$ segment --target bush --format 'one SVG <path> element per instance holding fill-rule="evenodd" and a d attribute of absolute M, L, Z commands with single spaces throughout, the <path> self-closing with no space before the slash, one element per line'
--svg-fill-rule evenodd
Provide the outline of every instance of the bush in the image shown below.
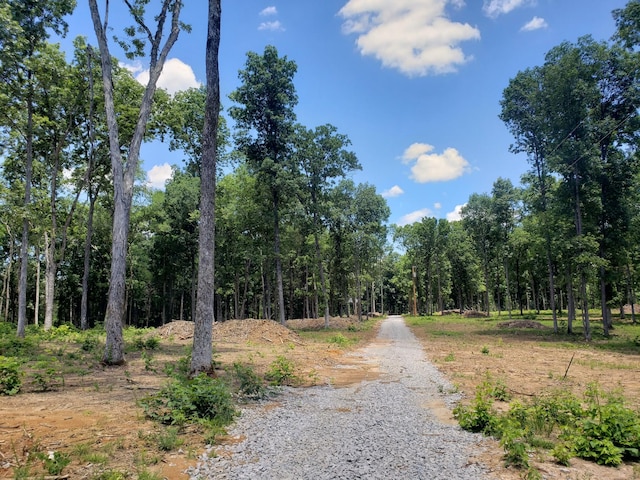
<path fill-rule="evenodd" d="M 213 379 L 202 373 L 192 379 L 184 381 L 173 381 L 160 390 L 157 394 L 142 399 L 141 404 L 147 417 L 165 424 L 174 425 L 180 425 L 189 422 L 209 421 L 216 425 L 223 426 L 231 422 L 237 413 L 233 405 L 230 392 L 226 384 L 219 379 Z"/>
<path fill-rule="evenodd" d="M 146 339 L 138 335 L 133 341 L 133 347 L 137 350 L 156 350 L 160 344 L 160 340 L 154 336 L 147 337 Z"/>
<path fill-rule="evenodd" d="M 278 356 L 274 362 L 270 366 L 265 378 L 273 385 L 290 385 L 298 381 L 298 377 L 295 374 L 294 364 L 284 356 Z"/>
<path fill-rule="evenodd" d="M 15 395 L 20 391 L 22 374 L 19 370 L 20 363 L 16 358 L 0 356 L 0 394 L 5 395 Z"/>
<path fill-rule="evenodd" d="M 530 405 L 515 401 L 510 404 L 509 412 L 500 415 L 493 409 L 492 402 L 495 395 L 495 385 L 488 379 L 478 386 L 475 399 L 469 406 L 458 405 L 453 412 L 461 427 L 467 430 L 497 436 L 505 450 L 505 460 L 507 464 L 528 470 L 527 477 L 534 472 L 529 466 L 527 450 L 541 448 L 549 450 L 558 463 L 568 466 L 571 458 L 575 456 L 609 466 L 618 466 L 625 460 L 637 461 L 640 457 L 640 414 L 626 406 L 621 394 L 605 393 L 595 384 L 589 385 L 583 402 L 568 392 L 559 392 L 538 397 Z M 561 429 L 558 443 L 554 443 L 553 431 L 557 428 Z"/>
<path fill-rule="evenodd" d="M 233 373 L 238 382 L 238 389 L 241 395 L 254 399 L 258 399 L 263 398 L 266 394 L 266 389 L 262 378 L 257 374 L 251 366 L 236 362 L 233 365 Z"/>
<path fill-rule="evenodd" d="M 592 384 L 587 389 L 586 396 L 588 403 L 584 416 L 574 427 L 568 427 L 564 433 L 563 438 L 572 442 L 573 450 L 578 457 L 592 460 L 599 464 L 614 466 L 620 465 L 624 459 L 637 460 L 640 456 L 640 415 L 626 406 L 621 396 L 613 394 L 605 394 L 597 384 Z M 605 403 L 601 404 L 604 396 Z"/>
<path fill-rule="evenodd" d="M 493 408 L 493 401 L 485 381 L 477 387 L 475 401 L 470 406 L 457 405 L 453 411 L 454 418 L 456 418 L 463 429 L 477 433 L 483 432 L 487 435 L 491 435 L 495 432 L 498 419 L 497 414 Z"/>

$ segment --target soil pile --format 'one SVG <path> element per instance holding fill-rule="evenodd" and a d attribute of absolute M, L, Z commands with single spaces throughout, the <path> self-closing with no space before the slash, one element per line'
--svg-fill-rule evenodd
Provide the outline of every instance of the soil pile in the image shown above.
<path fill-rule="evenodd" d="M 231 320 L 224 322 L 214 322 L 213 327 L 213 337 L 215 342 L 233 342 L 274 343 L 285 343 L 292 342 L 298 344 L 304 343 L 296 333 L 275 321 L 267 320 L 247 319 L 243 320 Z M 187 340 L 193 338 L 194 330 L 194 323 L 189 321 L 174 321 L 156 329 L 155 335 L 165 338 L 173 338 L 179 340 Z"/>
<path fill-rule="evenodd" d="M 539 322 L 535 321 L 527 320 L 512 320 L 514 321 L 509 321 L 498 323 L 498 327 L 503 328 L 518 328 L 539 329 L 546 329 L 549 328 Z"/>

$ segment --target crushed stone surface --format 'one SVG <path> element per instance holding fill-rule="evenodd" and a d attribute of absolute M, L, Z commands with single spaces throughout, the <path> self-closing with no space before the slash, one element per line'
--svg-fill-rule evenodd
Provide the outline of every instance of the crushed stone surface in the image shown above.
<path fill-rule="evenodd" d="M 420 344 L 399 316 L 391 316 L 382 323 L 376 342 L 358 352 L 363 361 L 378 364 L 383 375 L 375 381 L 366 381 L 344 388 L 326 386 L 301 389 L 284 389 L 277 399 L 244 408 L 235 425 L 229 429 L 230 437 L 239 440 L 232 444 L 210 448 L 188 472 L 190 479 L 266 480 L 391 479 L 422 479 L 475 480 L 492 478 L 487 469 L 472 458 L 483 450 L 482 436 L 466 432 L 452 422 L 441 419 L 436 413 L 435 404 L 447 410 L 461 399 L 446 379 L 426 358 Z"/>

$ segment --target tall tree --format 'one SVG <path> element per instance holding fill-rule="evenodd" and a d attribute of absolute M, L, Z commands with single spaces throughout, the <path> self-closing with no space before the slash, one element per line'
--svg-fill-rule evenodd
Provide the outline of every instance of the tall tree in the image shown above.
<path fill-rule="evenodd" d="M 282 205 L 290 196 L 290 190 L 295 188 L 294 179 L 295 166 L 292 153 L 295 118 L 294 108 L 298 101 L 293 82 L 293 77 L 297 69 L 296 63 L 279 56 L 275 46 L 267 46 L 262 56 L 252 52 L 248 53 L 245 68 L 238 73 L 243 84 L 229 96 L 232 100 L 241 106 L 232 106 L 228 111 L 238 126 L 236 140 L 240 149 L 244 154 L 250 167 L 269 191 L 273 218 L 273 233 L 279 322 L 285 324 L 285 312 L 281 250 L 280 217 Z"/>
<path fill-rule="evenodd" d="M 158 13 L 154 17 L 156 29 L 154 33 L 146 23 L 145 16 L 148 0 L 137 0 L 125 2 L 136 26 L 126 30 L 133 38 L 131 55 L 142 55 L 145 47 L 149 47 L 149 80 L 144 92 L 134 133 L 127 149 L 126 159 L 123 157 L 114 99 L 113 72 L 112 59 L 107 37 L 108 23 L 108 7 L 102 20 L 97 0 L 89 0 L 91 15 L 100 50 L 105 107 L 109 136 L 109 141 L 114 190 L 114 204 L 111 270 L 108 303 L 105 318 L 105 327 L 107 335 L 103 363 L 111 365 L 119 365 L 125 363 L 122 329 L 126 308 L 126 258 L 134 180 L 138 167 L 140 149 L 151 112 L 151 107 L 158 80 L 169 52 L 177 40 L 182 26 L 179 21 L 182 4 L 182 0 L 163 0 Z M 135 38 L 136 34 L 141 34 L 143 38 Z M 171 20 L 167 28 L 168 16 Z"/>
<path fill-rule="evenodd" d="M 490 279 L 490 265 L 493 257 L 495 244 L 494 232 L 495 220 L 491 197 L 486 194 L 478 194 L 474 193 L 470 197 L 467 203 L 461 211 L 463 223 L 475 245 L 477 253 L 480 257 L 484 279 L 484 309 L 489 314 L 491 305 L 491 295 L 493 283 Z"/>
<path fill-rule="evenodd" d="M 320 281 L 324 311 L 325 327 L 329 328 L 329 304 L 325 268 L 320 246 L 320 236 L 323 220 L 328 214 L 326 205 L 328 193 L 338 179 L 345 177 L 348 172 L 361 168 L 354 153 L 345 149 L 350 145 L 349 139 L 344 135 L 337 133 L 336 127 L 329 125 L 317 126 L 315 130 L 299 129 L 298 137 L 299 145 L 297 154 L 303 185 L 298 191 L 301 196 L 301 203 L 305 206 L 307 213 L 311 218 L 317 266 Z"/>
<path fill-rule="evenodd" d="M 0 49 L 2 53 L 0 65 L 0 78 L 8 91 L 9 105 L 4 105 L 3 110 L 11 116 L 12 107 L 19 107 L 18 111 L 27 112 L 9 119 L 8 124 L 13 124 L 20 130 L 25 141 L 24 158 L 24 191 L 22 237 L 20 252 L 21 259 L 18 292 L 18 321 L 17 334 L 21 337 L 25 335 L 27 299 L 27 274 L 29 231 L 28 209 L 31 202 L 31 189 L 32 185 L 35 93 L 33 63 L 34 57 L 49 36 L 50 30 L 62 36 L 67 32 L 67 24 L 62 18 L 71 13 L 75 7 L 75 0 L 3 0 L 0 4 L 0 12 L 8 19 L 7 26 L 0 36 Z"/>
<path fill-rule="evenodd" d="M 193 347 L 190 371 L 194 374 L 204 371 L 209 371 L 212 367 L 212 326 L 214 319 L 214 261 L 215 239 L 215 192 L 218 118 L 220 107 L 220 95 L 218 57 L 220 38 L 221 0 L 209 0 L 209 16 L 206 49 L 206 76 L 207 90 L 203 136 L 202 159 L 200 167 L 201 183 L 198 264 L 198 280 Z"/>
<path fill-rule="evenodd" d="M 548 156 L 550 152 L 546 105 L 543 93 L 543 69 L 538 67 L 520 72 L 512 79 L 503 93 L 500 118 L 504 121 L 515 138 L 515 142 L 509 149 L 514 153 L 525 153 L 531 167 L 530 171 L 522 177 L 525 184 L 531 185 L 533 195 L 530 199 L 529 208 L 541 218 L 542 230 L 545 240 L 545 249 L 550 302 L 553 318 L 554 332 L 558 333 L 558 325 L 555 298 L 555 277 L 552 250 L 550 221 L 548 211 L 549 191 L 552 180 Z"/>

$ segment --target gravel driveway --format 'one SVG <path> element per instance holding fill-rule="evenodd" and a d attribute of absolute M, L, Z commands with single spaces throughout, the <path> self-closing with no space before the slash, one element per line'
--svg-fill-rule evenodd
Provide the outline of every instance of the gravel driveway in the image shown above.
<path fill-rule="evenodd" d="M 382 376 L 374 381 L 366 381 L 344 388 L 326 386 L 301 389 L 285 389 L 276 408 L 253 407 L 245 409 L 228 434 L 247 438 L 243 442 L 218 449 L 218 456 L 203 456 L 196 467 L 190 470 L 191 479 L 312 480 L 339 479 L 423 479 L 474 480 L 490 478 L 486 470 L 469 458 L 481 450 L 481 436 L 465 432 L 451 422 L 438 419 L 437 411 L 453 406 L 460 396 L 450 393 L 452 386 L 426 358 L 420 344 L 399 316 L 391 316 L 382 323 L 377 340 L 356 354 L 366 361 L 378 363 Z"/>

